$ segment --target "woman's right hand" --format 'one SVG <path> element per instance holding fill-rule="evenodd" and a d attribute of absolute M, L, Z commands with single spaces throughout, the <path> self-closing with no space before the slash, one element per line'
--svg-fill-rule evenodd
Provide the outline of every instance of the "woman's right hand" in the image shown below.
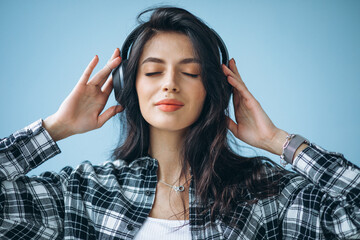
<path fill-rule="evenodd" d="M 109 96 L 113 88 L 112 77 L 108 78 L 112 69 L 116 68 L 121 63 L 120 50 L 117 48 L 106 65 L 89 80 L 91 74 L 99 60 L 97 55 L 94 57 L 85 70 L 77 84 L 61 105 L 56 113 L 50 116 L 43 121 L 43 125 L 55 142 L 75 134 L 82 133 L 99 128 L 112 117 L 123 110 L 123 107 L 119 105 L 110 107 L 101 114 L 105 106 Z"/>

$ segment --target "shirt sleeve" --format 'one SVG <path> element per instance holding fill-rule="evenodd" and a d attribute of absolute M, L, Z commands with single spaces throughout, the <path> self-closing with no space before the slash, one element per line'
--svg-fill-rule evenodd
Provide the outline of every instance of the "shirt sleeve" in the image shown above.
<path fill-rule="evenodd" d="M 282 216 L 282 229 L 284 237 L 289 236 L 301 239 L 308 237 L 312 237 L 312 239 L 360 239 L 360 171 L 359 167 L 350 162 L 340 153 L 327 151 L 313 142 L 308 147 L 303 150 L 294 160 L 292 167 L 296 172 L 300 174 L 290 180 L 286 187 L 282 191 L 280 197 L 280 203 L 285 207 Z"/>
<path fill-rule="evenodd" d="M 6 138 L 0 140 L 0 181 L 7 180 L 14 180 L 19 177 L 24 175 L 50 158 L 61 152 L 58 146 L 52 139 L 47 131 L 42 126 L 42 121 L 41 119 L 18 131 Z"/>
<path fill-rule="evenodd" d="M 25 174 L 45 161 L 59 153 L 60 150 L 55 142 L 51 138 L 47 131 L 42 126 L 42 120 L 39 120 L 6 138 L 0 139 L 0 239 L 12 239 L 16 238 L 27 239 L 62 239 L 64 212 L 64 200 L 62 188 L 63 180 L 58 173 L 46 172 L 38 176 L 28 177 Z"/>

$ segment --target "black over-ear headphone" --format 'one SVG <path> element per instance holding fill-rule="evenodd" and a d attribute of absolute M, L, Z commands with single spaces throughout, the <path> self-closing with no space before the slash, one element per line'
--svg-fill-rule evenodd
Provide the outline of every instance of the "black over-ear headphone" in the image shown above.
<path fill-rule="evenodd" d="M 121 98 L 122 91 L 124 87 L 125 75 L 125 70 L 127 65 L 128 59 L 128 54 L 129 50 L 138 37 L 141 32 L 143 31 L 144 25 L 140 25 L 131 32 L 126 39 L 122 46 L 121 51 L 121 55 L 122 61 L 120 65 L 112 71 L 113 88 L 114 88 L 115 95 L 115 99 L 119 102 Z M 211 30 L 215 37 L 217 41 L 219 49 L 221 53 L 221 62 L 227 66 L 228 66 L 229 59 L 228 51 L 225 44 L 221 38 L 217 33 L 215 30 L 211 29 Z"/>

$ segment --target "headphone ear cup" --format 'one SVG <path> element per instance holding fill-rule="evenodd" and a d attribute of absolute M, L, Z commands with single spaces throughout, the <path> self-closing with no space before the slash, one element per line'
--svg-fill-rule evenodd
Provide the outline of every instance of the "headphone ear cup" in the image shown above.
<path fill-rule="evenodd" d="M 127 59 L 126 59 L 122 61 L 118 67 L 113 70 L 112 75 L 113 85 L 115 96 L 116 101 L 121 105 L 122 105 L 120 101 L 121 100 L 121 96 L 123 91 L 124 85 L 125 79 L 124 81 L 125 76 L 125 72 L 127 64 Z"/>

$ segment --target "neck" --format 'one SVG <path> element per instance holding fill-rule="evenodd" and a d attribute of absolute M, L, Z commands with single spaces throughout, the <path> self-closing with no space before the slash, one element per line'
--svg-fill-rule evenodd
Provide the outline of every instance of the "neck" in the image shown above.
<path fill-rule="evenodd" d="M 182 158 L 180 154 L 181 149 L 183 145 L 184 136 L 186 132 L 184 130 L 178 131 L 167 131 L 155 128 L 150 126 L 150 139 L 149 152 L 150 156 L 158 160 L 159 165 L 158 174 L 158 179 L 170 184 L 175 184 L 179 182 L 180 179 L 181 185 L 183 182 L 180 178 L 179 180 L 182 167 Z"/>

